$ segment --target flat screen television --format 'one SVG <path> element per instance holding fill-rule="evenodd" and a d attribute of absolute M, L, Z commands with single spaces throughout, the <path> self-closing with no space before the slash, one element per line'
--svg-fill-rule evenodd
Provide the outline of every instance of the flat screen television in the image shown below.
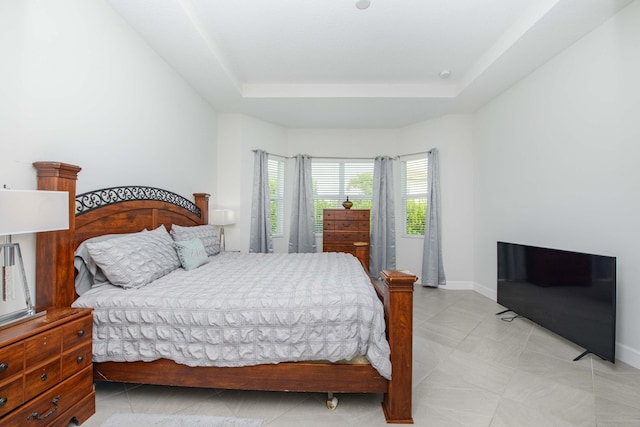
<path fill-rule="evenodd" d="M 547 329 L 586 349 L 576 360 L 588 353 L 592 353 L 611 362 L 615 362 L 616 310 L 616 257 L 605 256 L 503 242 L 497 242 L 497 302 L 508 310 L 527 318 Z"/>

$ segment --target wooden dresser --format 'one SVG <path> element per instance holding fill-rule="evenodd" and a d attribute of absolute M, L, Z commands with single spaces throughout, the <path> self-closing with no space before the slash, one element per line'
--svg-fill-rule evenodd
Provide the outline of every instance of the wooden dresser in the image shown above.
<path fill-rule="evenodd" d="M 370 222 L 370 210 L 366 209 L 324 209 L 323 214 L 323 252 L 343 252 L 350 253 L 362 260 L 368 272 L 369 269 Z"/>
<path fill-rule="evenodd" d="M 73 419 L 80 423 L 86 421 L 95 411 L 95 394 L 93 388 L 92 355 L 92 313 L 90 309 L 63 308 L 50 310 L 45 314 L 0 328 L 0 425 L 4 427 L 43 426 L 58 426 L 65 427 Z"/>

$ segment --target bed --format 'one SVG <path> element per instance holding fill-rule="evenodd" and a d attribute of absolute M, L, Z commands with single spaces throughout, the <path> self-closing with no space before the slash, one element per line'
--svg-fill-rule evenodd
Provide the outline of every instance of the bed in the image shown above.
<path fill-rule="evenodd" d="M 232 389 L 340 393 L 383 393 L 382 409 L 388 423 L 413 423 L 411 411 L 412 367 L 412 311 L 414 275 L 386 270 L 380 273 L 385 282 L 368 281 L 374 296 L 381 301 L 383 323 L 389 350 L 390 375 L 377 363 L 352 362 L 348 363 L 333 363 L 331 351 L 329 360 L 296 361 L 277 363 L 255 363 L 248 366 L 190 366 L 189 362 L 178 363 L 165 358 L 149 361 L 105 361 L 94 354 L 94 380 L 149 384 Z M 70 229 L 61 231 L 37 234 L 36 291 L 38 311 L 52 307 L 70 307 L 78 299 L 74 283 L 74 252 L 84 240 L 108 234 L 137 233 L 144 229 L 155 230 L 163 226 L 168 230 L 173 226 L 194 227 L 208 224 L 208 194 L 194 193 L 194 203 L 168 191 L 145 187 L 120 187 L 77 195 L 75 189 L 80 167 L 58 162 L 36 162 L 39 189 L 69 192 Z M 231 263 L 233 259 L 247 254 L 224 254 L 215 261 Z M 283 277 L 283 286 L 295 286 L 295 280 L 287 282 Z M 322 256 L 339 256 L 337 253 Z"/>

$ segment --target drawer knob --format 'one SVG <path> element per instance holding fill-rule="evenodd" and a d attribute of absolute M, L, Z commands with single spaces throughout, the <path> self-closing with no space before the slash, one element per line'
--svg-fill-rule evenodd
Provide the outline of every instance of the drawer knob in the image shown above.
<path fill-rule="evenodd" d="M 34 419 L 39 421 L 47 418 L 53 414 L 58 408 L 58 401 L 60 400 L 61 396 L 60 395 L 56 396 L 55 396 L 52 402 L 53 407 L 46 413 L 42 416 L 37 412 L 33 412 L 32 414 L 27 417 L 27 420 Z"/>
<path fill-rule="evenodd" d="M 84 360 L 84 356 L 80 355 L 82 356 L 78 356 L 77 359 L 77 363 L 79 364 L 83 362 Z"/>
<path fill-rule="evenodd" d="M 3 397 L 1 398 L 0 399 L 0 407 L 4 406 L 8 401 L 8 398 L 7 397 Z"/>
<path fill-rule="evenodd" d="M 42 381 L 46 381 L 48 378 L 48 376 L 45 372 L 44 375 L 43 373 L 41 377 L 40 377 Z"/>
<path fill-rule="evenodd" d="M 78 334 L 77 332 L 78 337 L 81 337 L 85 335 L 85 331 L 82 329 L 78 331 Z"/>
<path fill-rule="evenodd" d="M 0 364 L 0 372 L 3 372 L 7 370 L 9 365 L 8 364 L 7 362 L 4 362 Z"/>

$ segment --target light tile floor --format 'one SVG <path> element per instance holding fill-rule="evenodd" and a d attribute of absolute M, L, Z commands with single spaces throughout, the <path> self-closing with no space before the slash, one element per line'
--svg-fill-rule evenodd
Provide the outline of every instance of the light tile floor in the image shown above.
<path fill-rule="evenodd" d="M 414 328 L 414 376 L 413 415 L 416 426 L 540 427 L 545 426 L 640 426 L 640 371 L 618 361 L 615 365 L 589 355 L 576 363 L 571 360 L 584 350 L 521 317 L 509 323 L 494 314 L 502 308 L 491 300 L 472 291 L 451 291 L 417 286 L 415 291 Z M 108 383 L 96 383 L 96 413 L 83 426 L 98 427 L 113 413 L 180 413 L 265 419 L 265 427 L 364 426 L 373 427 L 386 425 L 380 405 L 381 395 L 338 395 L 339 406 L 334 412 L 325 407 L 326 395 L 276 392 L 231 391 Z"/>

